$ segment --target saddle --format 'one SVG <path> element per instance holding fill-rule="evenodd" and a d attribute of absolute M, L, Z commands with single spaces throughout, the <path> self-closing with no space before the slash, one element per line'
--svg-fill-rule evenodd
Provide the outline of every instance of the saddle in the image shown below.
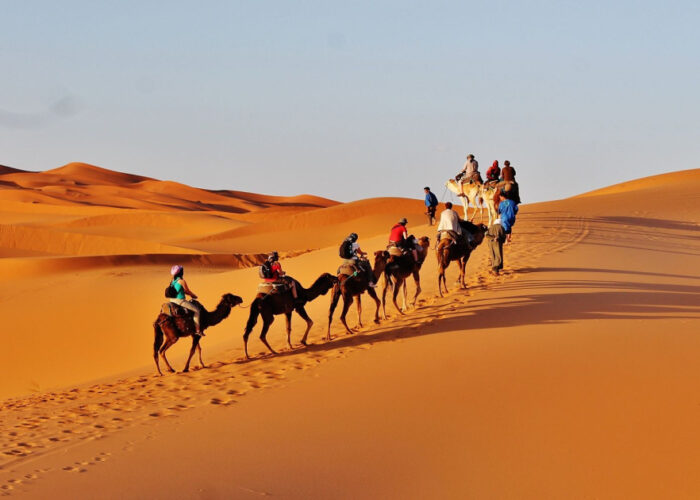
<path fill-rule="evenodd" d="M 179 330 L 192 334 L 195 332 L 195 328 L 193 316 L 193 312 L 186 309 L 172 302 L 162 303 L 161 309 L 161 313 L 172 319 Z"/>
<path fill-rule="evenodd" d="M 289 289 L 289 286 L 284 282 L 262 282 L 258 284 L 257 293 L 266 295 L 273 294 L 281 293 Z"/>
<path fill-rule="evenodd" d="M 402 255 L 406 252 L 397 246 L 395 245 L 390 245 L 386 248 L 391 257 L 392 256 L 397 257 Z"/>
<path fill-rule="evenodd" d="M 340 265 L 337 271 L 337 275 L 352 276 L 359 272 L 358 267 L 351 261 L 346 260 Z"/>

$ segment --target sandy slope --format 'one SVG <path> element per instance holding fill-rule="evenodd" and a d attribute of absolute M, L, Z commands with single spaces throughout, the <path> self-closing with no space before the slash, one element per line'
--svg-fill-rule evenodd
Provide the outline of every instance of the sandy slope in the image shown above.
<path fill-rule="evenodd" d="M 2 402 L 0 491 L 22 498 L 72 497 L 131 498 L 244 498 L 252 496 L 372 498 L 693 498 L 700 494 L 697 422 L 700 412 L 697 387 L 700 344 L 695 334 L 700 318 L 699 170 L 667 175 L 664 182 L 566 200 L 522 207 L 513 243 L 506 251 L 507 274 L 496 279 L 486 274 L 486 248 L 477 249 L 469 266 L 470 289 L 436 299 L 436 264 L 432 255 L 422 273 L 424 291 L 418 308 L 401 317 L 389 306 L 390 318 L 375 327 L 368 320 L 374 306 L 364 297 L 365 327 L 355 336 L 345 336 L 334 326 L 334 341 L 324 342 L 328 297 L 322 297 L 307 308 L 315 322 L 310 349 L 285 349 L 283 320 L 275 322 L 269 339 L 282 356 L 265 357 L 260 342 L 251 342 L 258 359 L 246 363 L 241 357 L 241 333 L 247 310 L 237 308 L 225 322 L 210 330 L 203 346 L 209 369 L 155 378 L 149 360 L 152 335 L 148 328 L 161 299 L 146 292 L 164 287 L 162 268 L 144 265 L 131 269 L 109 267 L 38 277 L 21 274 L 4 283 L 14 294 L 2 298 L 12 333 L 10 354 L 0 361 L 22 377 L 53 372 L 56 385 L 100 377 L 134 366 L 134 374 L 52 392 L 39 390 L 36 395 Z M 317 226 L 332 230 L 348 216 L 330 216 L 323 210 L 278 219 L 303 234 L 305 247 L 320 249 L 284 260 L 286 270 L 307 285 L 322 271 L 334 271 L 337 253 Z M 257 280 L 255 270 L 220 267 L 209 273 L 197 268 L 188 279 L 209 306 L 225 291 L 237 293 L 250 303 Z M 373 235 L 374 212 L 393 220 L 411 206 L 374 200 L 368 213 L 353 220 L 356 231 Z M 251 233 L 198 238 L 207 242 L 267 237 L 263 230 L 250 226 Z M 368 251 L 384 247 L 385 234 L 360 240 Z M 173 347 L 170 361 L 181 367 L 187 343 Z M 295 340 L 302 334 L 301 321 L 295 319 Z M 416 234 L 432 234 L 423 226 Z"/>

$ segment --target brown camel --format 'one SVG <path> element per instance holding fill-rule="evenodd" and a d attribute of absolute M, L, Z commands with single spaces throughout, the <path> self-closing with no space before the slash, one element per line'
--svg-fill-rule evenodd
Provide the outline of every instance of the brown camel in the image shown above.
<path fill-rule="evenodd" d="M 266 294 L 259 293 L 251 304 L 250 315 L 243 334 L 246 358 L 250 359 L 247 348 L 249 335 L 257 322 L 258 314 L 263 318 L 263 327 L 259 338 L 272 353 L 276 354 L 267 341 L 266 336 L 275 315 L 284 314 L 286 319 L 287 337 L 289 348 L 293 348 L 291 342 L 291 318 L 293 310 L 307 322 L 307 328 L 300 343 L 306 346 L 308 333 L 313 324 L 304 307 L 306 303 L 312 301 L 321 295 L 325 295 L 338 281 L 336 277 L 328 273 L 323 273 L 307 290 L 294 280 L 297 293 L 297 300 L 293 297 L 291 289 L 287 289 L 283 292 Z"/>
<path fill-rule="evenodd" d="M 361 316 L 362 309 L 361 304 L 361 295 L 366 291 L 376 303 L 376 309 L 374 322 L 379 324 L 379 314 L 380 302 L 375 290 L 369 284 L 366 274 L 363 272 L 353 276 L 349 276 L 342 274 L 338 276 L 338 283 L 333 287 L 329 312 L 329 320 L 328 325 L 327 340 L 331 340 L 330 332 L 333 314 L 341 295 L 344 301 L 343 308 L 340 318 L 348 334 L 354 333 L 348 326 L 345 318 L 354 297 L 357 304 L 358 314 L 358 327 L 362 327 Z M 387 251 L 377 251 L 375 254 L 375 259 L 373 271 L 376 283 L 384 271 L 389 255 Z"/>
<path fill-rule="evenodd" d="M 463 232 L 469 232 L 473 239 L 474 246 L 470 248 L 463 242 L 456 244 L 452 244 L 451 240 L 447 238 L 443 238 L 439 243 L 437 250 L 438 272 L 438 283 L 440 296 L 443 296 L 442 287 L 446 293 L 447 289 L 445 271 L 451 261 L 458 261 L 460 274 L 458 280 L 460 284 L 461 288 L 466 288 L 465 277 L 465 270 L 467 262 L 474 248 L 483 242 L 487 227 L 482 224 L 476 225 L 466 221 L 459 221 Z"/>
<path fill-rule="evenodd" d="M 397 310 L 403 315 L 407 307 L 407 291 L 406 282 L 408 277 L 412 275 L 416 285 L 416 291 L 413 299 L 412 306 L 415 307 L 418 296 L 421 292 L 419 272 L 427 256 L 430 245 L 430 239 L 424 235 L 418 240 L 420 248 L 418 251 L 418 261 L 416 262 L 411 254 L 407 254 L 400 256 L 396 256 L 388 262 L 384 272 L 385 280 L 385 284 L 382 293 L 382 307 L 384 320 L 386 317 L 386 293 L 389 288 L 393 288 L 393 302 Z M 403 308 L 399 308 L 397 302 L 397 298 L 399 291 L 403 286 Z"/>
<path fill-rule="evenodd" d="M 202 336 L 194 335 L 195 327 L 192 312 L 182 309 L 186 315 L 174 317 L 161 312 L 154 323 L 155 338 L 154 343 L 154 359 L 159 375 L 162 375 L 159 364 L 159 353 L 171 373 L 175 371 L 169 363 L 165 354 L 168 349 L 182 337 L 192 336 L 192 346 L 183 372 L 188 372 L 191 359 L 196 348 L 198 350 L 200 366 L 205 367 L 202 358 L 200 342 Z M 210 312 L 203 308 L 200 317 L 200 326 L 202 331 L 221 322 L 229 316 L 231 308 L 242 303 L 241 297 L 227 293 L 222 296 L 221 300 L 214 311 Z"/>

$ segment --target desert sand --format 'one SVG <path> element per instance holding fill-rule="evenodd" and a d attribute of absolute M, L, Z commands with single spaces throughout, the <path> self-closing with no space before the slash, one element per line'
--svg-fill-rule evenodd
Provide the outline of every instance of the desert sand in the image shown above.
<path fill-rule="evenodd" d="M 76 163 L 42 173 L 0 168 L 0 261 L 3 350 L 0 389 L 0 494 L 20 498 L 410 498 L 697 498 L 700 494 L 700 390 L 700 237 L 700 169 L 635 180 L 564 200 L 522 205 L 501 276 L 489 276 L 485 244 L 474 252 L 467 267 L 468 290 L 456 288 L 457 266 L 448 267 L 449 295 L 438 298 L 436 257 L 432 251 L 420 275 L 423 291 L 416 306 L 403 314 L 387 304 L 388 318 L 374 326 L 372 300 L 363 296 L 363 327 L 346 336 L 335 314 L 331 341 L 324 341 L 330 296 L 323 296 L 306 307 L 314 323 L 308 349 L 299 345 L 305 322 L 293 318 L 293 349 L 287 348 L 284 320 L 278 317 L 267 338 L 280 355 L 270 356 L 253 331 L 250 362 L 243 357 L 242 332 L 249 310 L 239 306 L 202 341 L 206 368 L 157 377 L 152 357 L 153 328 L 173 262 L 185 263 L 187 281 L 208 309 L 214 307 L 223 293 L 235 293 L 251 304 L 259 280 L 255 266 L 271 248 L 280 250 L 285 270 L 305 285 L 338 267 L 337 244 L 349 231 L 357 231 L 365 251 L 383 250 L 390 225 L 404 215 L 413 234 L 435 236 L 426 224 L 421 200 L 383 198 L 341 203 L 315 196 L 276 197 L 231 191 L 210 191 Z M 168 352 L 171 363 L 181 370 L 191 341 L 183 339 Z M 357 322 L 354 306 L 348 315 L 351 326 Z"/>

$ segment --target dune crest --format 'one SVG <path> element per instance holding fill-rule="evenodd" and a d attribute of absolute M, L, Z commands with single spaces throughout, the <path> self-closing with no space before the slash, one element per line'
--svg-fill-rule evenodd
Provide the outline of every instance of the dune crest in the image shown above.
<path fill-rule="evenodd" d="M 697 183 L 700 176 L 700 169 L 690 169 L 686 170 L 656 175 L 628 181 L 598 189 L 577 195 L 573 198 L 578 198 L 602 195 L 622 193 L 662 188 L 665 189 L 674 186 L 692 185 Z"/>

